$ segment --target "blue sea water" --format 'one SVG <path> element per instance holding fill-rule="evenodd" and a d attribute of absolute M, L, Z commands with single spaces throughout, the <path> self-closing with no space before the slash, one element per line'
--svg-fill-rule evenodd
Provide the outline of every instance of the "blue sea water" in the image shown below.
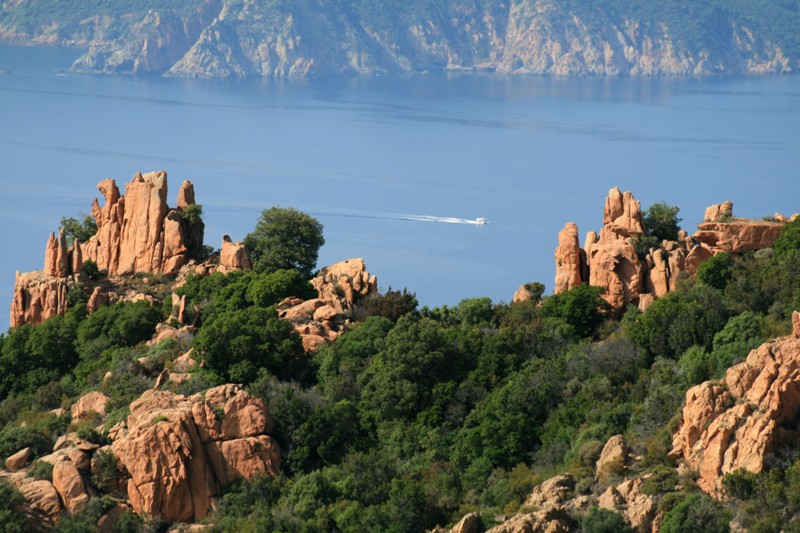
<path fill-rule="evenodd" d="M 223 233 L 240 240 L 253 228 L 261 210 L 274 205 L 292 206 L 316 216 L 325 226 L 325 241 L 318 266 L 361 256 L 383 289 L 408 287 L 424 305 L 457 304 L 462 298 L 482 296 L 508 301 L 520 284 L 539 280 L 552 289 L 556 235 L 567 221 L 577 222 L 582 235 L 601 226 L 604 198 L 611 186 L 632 191 L 644 208 L 661 200 L 680 207 L 684 227 L 692 232 L 707 205 L 731 199 L 737 217 L 800 212 L 800 76 L 693 79 L 566 79 L 480 75 L 446 75 L 295 82 L 170 80 L 161 78 L 77 75 L 65 72 L 78 50 L 0 47 L 0 95 L 0 324 L 7 324 L 15 271 L 42 269 L 45 242 L 62 217 L 89 213 L 97 182 L 113 176 L 121 187 L 138 171 L 167 170 L 172 204 L 182 179 L 191 179 L 204 210 L 207 243 L 219 248 Z M 488 218 L 485 226 L 441 220 Z"/>

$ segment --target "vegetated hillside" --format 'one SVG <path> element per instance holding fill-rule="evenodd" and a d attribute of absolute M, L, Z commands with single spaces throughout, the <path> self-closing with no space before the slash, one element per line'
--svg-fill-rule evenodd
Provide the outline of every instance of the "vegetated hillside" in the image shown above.
<path fill-rule="evenodd" d="M 800 2 L 793 0 L 676 0 L 667 2 L 607 0 L 416 0 L 393 2 L 386 0 L 183 0 L 179 2 L 98 0 L 70 4 L 56 0 L 19 0 L 3 3 L 0 13 L 0 39 L 9 42 L 91 44 L 89 51 L 73 65 L 78 71 L 147 74 L 194 77 L 301 77 L 357 74 L 368 75 L 455 70 L 566 75 L 702 75 L 736 73 L 781 73 L 797 70 L 800 53 Z"/>
<path fill-rule="evenodd" d="M 461 531 L 482 531 L 508 519 L 503 529 L 551 525 L 556 531 L 651 531 L 657 521 L 663 531 L 729 531 L 729 521 L 754 531 L 800 530 L 800 456 L 796 442 L 800 354 L 800 315 L 792 333 L 792 311 L 800 308 L 800 219 L 788 223 L 773 247 L 739 256 L 719 254 L 642 313 L 632 305 L 620 320 L 610 318 L 599 288 L 583 285 L 546 297 L 542 283 L 527 284 L 530 301 L 507 304 L 471 297 L 452 307 L 418 309 L 414 295 L 405 291 L 357 294 L 337 282 L 325 289 L 334 298 L 354 298 L 346 333 L 305 355 L 296 329 L 280 318 L 286 297 L 324 292 L 260 253 L 285 258 L 297 248 L 282 248 L 270 210 L 249 238 L 257 270 L 189 277 L 177 288 L 169 277 L 133 275 L 145 293 L 167 305 L 123 302 L 87 313 L 85 292 L 71 291 L 70 310 L 39 325 L 22 324 L 0 338 L 0 457 L 31 448 L 6 466 L 26 473 L 1 474 L 18 486 L 39 513 L 47 511 L 47 486 L 55 498 L 55 510 L 37 523 L 63 531 L 85 531 L 116 522 L 115 531 L 163 530 L 165 521 L 191 520 L 205 517 L 209 494 L 223 493 L 206 522 L 219 531 L 424 531 L 464 520 Z M 713 473 L 701 464 L 699 473 L 677 465 L 672 439 L 690 448 L 700 439 L 733 449 L 740 435 L 719 422 L 729 411 L 739 417 L 732 430 L 742 429 L 763 446 L 738 450 L 746 470 Z M 3 480 L 0 520 L 5 532 L 30 529 L 21 494 Z M 748 363 L 727 373 L 751 380 L 753 391 L 779 389 L 758 399 L 737 397 L 742 381 L 703 385 L 680 416 L 688 388 L 716 377 L 746 358 Z M 169 293 L 174 290 L 195 329 L 184 328 L 169 337 L 159 322 L 176 319 Z M 769 414 L 776 411 L 774 423 L 753 428 L 747 413 Z M 713 476 L 721 477 L 715 500 L 701 490 Z M 315 228 L 313 222 L 290 213 L 279 218 Z M 789 334 L 780 340 L 748 356 L 750 350 L 775 337 Z M 161 457 L 175 462 L 144 468 Z M 67 507 L 58 516 L 59 494 Z M 129 508 L 146 508 L 143 518 Z M 219 385 L 239 381 L 243 388 Z M 59 408 L 72 406 L 72 416 Z"/>

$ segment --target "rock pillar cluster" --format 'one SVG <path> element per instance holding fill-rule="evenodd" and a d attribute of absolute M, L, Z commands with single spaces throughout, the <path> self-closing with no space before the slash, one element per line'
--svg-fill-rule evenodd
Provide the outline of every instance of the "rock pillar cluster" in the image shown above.
<path fill-rule="evenodd" d="M 185 209 L 194 202 L 194 190 L 192 182 L 184 181 L 178 194 L 178 208 L 170 209 L 167 204 L 167 173 L 161 171 L 143 174 L 139 173 L 126 185 L 124 197 L 113 179 L 105 179 L 98 186 L 105 199 L 105 205 L 101 208 L 96 198 L 92 207 L 92 214 L 96 221 L 98 229 L 97 234 L 81 245 L 83 257 L 94 262 L 110 275 L 129 275 L 139 272 L 159 274 L 172 274 L 187 262 L 190 254 L 198 250 L 189 244 L 202 245 L 203 222 L 199 220 L 189 221 L 182 216 Z"/>
<path fill-rule="evenodd" d="M 559 234 L 559 244 L 555 252 L 556 266 L 555 293 L 564 292 L 582 283 L 605 288 L 603 296 L 615 312 L 621 312 L 627 304 L 636 304 L 643 310 L 656 299 L 675 289 L 681 272 L 694 274 L 702 263 L 719 252 L 742 253 L 772 246 L 788 219 L 778 214 L 770 221 L 739 219 L 732 216 L 732 202 L 712 205 L 706 210 L 705 221 L 698 226 L 698 231 L 691 237 L 681 230 L 677 241 L 664 241 L 640 257 L 635 247 L 635 240 L 645 234 L 646 230 L 640 204 L 630 192 L 623 193 L 617 188 L 612 188 L 605 202 L 603 222 L 599 235 L 593 231 L 588 232 L 583 249 L 578 245 L 578 227 L 570 221 Z"/>

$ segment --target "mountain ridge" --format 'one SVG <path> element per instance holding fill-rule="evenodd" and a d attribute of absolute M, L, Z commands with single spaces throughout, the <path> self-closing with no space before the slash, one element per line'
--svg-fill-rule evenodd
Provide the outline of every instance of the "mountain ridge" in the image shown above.
<path fill-rule="evenodd" d="M 83 72 L 213 78 L 302 78 L 327 76 L 411 74 L 438 71 L 485 71 L 502 73 L 571 76 L 637 76 L 789 73 L 800 67 L 800 41 L 794 30 L 800 22 L 800 2 L 771 0 L 757 2 L 705 0 L 698 2 L 679 1 L 655 5 L 640 1 L 470 0 L 466 2 L 419 0 L 404 3 L 328 0 L 184 0 L 173 4 L 162 0 L 142 0 L 123 5 L 113 0 L 99 0 L 67 12 L 51 0 L 22 0 L 4 3 L 0 12 L 0 41 L 27 44 L 77 44 L 90 47 L 72 69 Z"/>

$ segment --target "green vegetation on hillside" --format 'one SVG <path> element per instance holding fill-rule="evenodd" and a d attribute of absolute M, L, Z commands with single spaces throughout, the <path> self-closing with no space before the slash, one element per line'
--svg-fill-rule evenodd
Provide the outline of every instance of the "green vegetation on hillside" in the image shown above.
<path fill-rule="evenodd" d="M 705 380 L 718 377 L 763 341 L 788 332 L 791 310 L 800 308 L 800 247 L 798 221 L 788 224 L 774 249 L 724 259 L 724 267 L 682 281 L 677 291 L 657 300 L 644 314 L 632 306 L 619 321 L 610 316 L 598 289 L 586 285 L 537 301 L 498 305 L 487 298 L 469 298 L 452 307 L 417 309 L 415 297 L 406 291 L 387 291 L 353 311 L 350 331 L 307 358 L 293 329 L 276 317 L 275 305 L 287 295 L 314 296 L 306 277 L 291 269 L 189 278 L 179 291 L 196 310 L 194 347 L 206 364 L 174 390 L 189 394 L 226 380 L 239 381 L 269 406 L 282 456 L 282 474 L 275 478 L 259 476 L 230 485 L 207 521 L 218 531 L 422 531 L 453 524 L 467 512 L 478 511 L 485 526 L 493 525 L 495 516 L 516 514 L 534 485 L 558 472 L 570 471 L 576 480 L 575 494 L 598 493 L 622 474 L 621 467 L 610 470 L 610 481 L 596 481 L 593 467 L 606 440 L 622 433 L 637 457 L 630 474 L 650 474 L 642 488 L 664 513 L 663 531 L 726 531 L 731 516 L 754 531 L 796 531 L 800 518 L 800 463 L 797 449 L 781 450 L 763 474 L 730 473 L 724 482 L 729 499 L 719 503 L 701 493 L 689 477 L 680 477 L 667 456 L 686 389 Z M 0 453 L 4 456 L 31 445 L 36 456 L 47 454 L 55 438 L 66 430 L 70 419 L 47 413 L 96 388 L 109 396 L 107 428 L 128 415 L 127 405 L 151 385 L 163 367 L 190 346 L 174 338 L 149 348 L 142 343 L 169 313 L 143 302 L 104 307 L 89 316 L 82 305 L 39 326 L 21 326 L 0 337 Z M 618 514 L 594 508 L 573 518 L 587 531 L 625 531 Z M 0 493 L 9 493 L 0 507 L 0 521 L 10 532 L 19 523 L 18 498 L 2 483 Z M 79 529 L 97 518 L 108 501 L 98 498 L 85 512 L 59 526 Z M 130 517 L 125 528 L 151 527 Z M 90 482 L 102 491 L 103 476 L 94 476 Z"/>

